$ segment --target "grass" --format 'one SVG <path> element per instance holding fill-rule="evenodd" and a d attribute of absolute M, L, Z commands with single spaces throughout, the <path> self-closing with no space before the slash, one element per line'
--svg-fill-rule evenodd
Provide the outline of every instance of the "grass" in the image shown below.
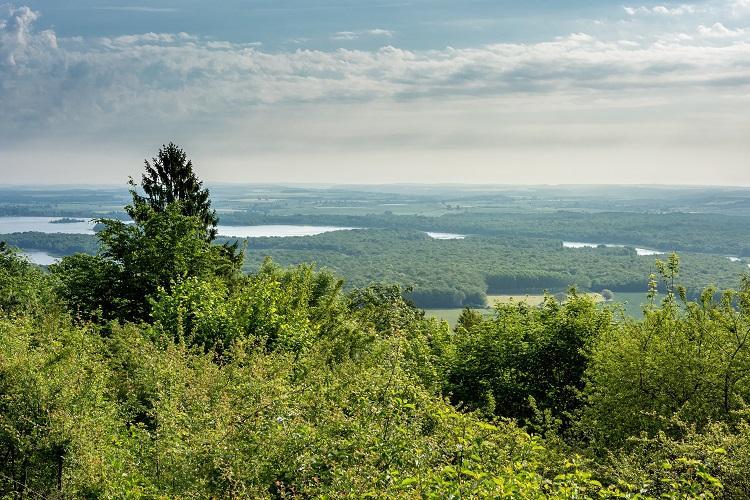
<path fill-rule="evenodd" d="M 614 298 L 611 304 L 621 305 L 627 315 L 637 319 L 642 319 L 643 317 L 642 304 L 647 302 L 646 293 L 640 292 L 614 292 Z"/>
<path fill-rule="evenodd" d="M 488 295 L 487 297 L 488 305 L 491 307 L 497 304 L 504 304 L 524 302 L 528 305 L 533 306 L 537 306 L 543 303 L 545 295 Z M 586 295 L 592 298 L 596 302 L 602 302 L 605 300 L 600 293 L 588 293 Z"/>
<path fill-rule="evenodd" d="M 634 318 L 639 319 L 643 317 L 641 306 L 646 300 L 646 294 L 639 292 L 615 292 L 613 300 L 607 304 L 614 306 L 622 306 L 625 314 Z M 524 302 L 531 306 L 538 306 L 544 301 L 544 295 L 533 295 L 489 295 L 487 298 L 490 307 L 475 309 L 486 316 L 493 314 L 494 309 L 491 307 L 499 303 L 504 304 Z M 454 328 L 463 308 L 450 308 L 448 309 L 425 309 L 426 316 L 446 321 Z M 603 297 L 598 293 L 588 293 L 587 295 L 591 297 L 598 303 L 604 303 Z"/>
<path fill-rule="evenodd" d="M 460 315 L 464 308 L 451 308 L 449 309 L 425 309 L 426 316 L 430 318 L 434 318 L 439 320 L 443 320 L 449 323 L 454 328 Z M 492 309 L 484 308 L 486 309 L 475 309 L 486 316 L 493 314 Z"/>
<path fill-rule="evenodd" d="M 540 305 L 544 299 L 544 295 L 487 295 L 487 302 L 490 307 L 500 304 L 506 304 L 524 302 L 528 305 L 533 306 Z"/>

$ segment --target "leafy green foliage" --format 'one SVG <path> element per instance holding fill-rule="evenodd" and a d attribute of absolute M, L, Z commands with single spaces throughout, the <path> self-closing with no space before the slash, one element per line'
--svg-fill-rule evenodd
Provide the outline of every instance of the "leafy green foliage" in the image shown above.
<path fill-rule="evenodd" d="M 132 224 L 106 218 L 99 221 L 106 227 L 97 234 L 103 246 L 99 256 L 89 257 L 79 255 L 67 257 L 58 265 L 51 266 L 52 273 L 59 277 L 62 295 L 74 311 L 83 313 L 88 318 L 118 319 L 136 321 L 148 319 L 150 311 L 149 299 L 160 289 L 170 290 L 173 283 L 190 277 L 230 279 L 237 271 L 239 262 L 222 246 L 212 245 L 203 237 L 204 227 L 196 217 L 182 215 L 179 205 L 172 205 L 163 212 L 150 211 L 148 219 Z"/>
<path fill-rule="evenodd" d="M 404 299 L 404 291 L 396 285 L 375 284 L 363 289 L 356 289 L 348 295 L 348 305 L 352 318 L 366 330 L 381 338 L 396 338 L 401 339 L 403 362 L 408 366 L 411 373 L 418 377 L 422 384 L 436 392 L 442 388 L 448 368 L 453 359 L 454 351 L 453 336 L 447 323 L 425 318 L 424 312 L 418 309 L 408 300 Z"/>
<path fill-rule="evenodd" d="M 48 317 L 43 323 L 22 319 L 2 319 L 0 325 L 0 451 L 6 459 L 0 469 L 0 492 L 4 494 L 67 497 L 131 497 L 154 496 L 206 497 L 411 496 L 523 496 L 531 498 L 603 495 L 619 499 L 629 494 L 623 485 L 606 485 L 594 479 L 590 463 L 582 458 L 561 459 L 536 438 L 509 422 L 486 423 L 471 415 L 462 414 L 415 382 L 407 357 L 406 339 L 398 335 L 373 340 L 365 348 L 354 334 L 321 339 L 302 353 L 256 349 L 251 343 L 235 342 L 222 365 L 215 363 L 214 355 L 194 351 L 182 343 L 166 342 L 137 326 L 114 327 L 105 339 L 87 327 L 74 326 L 63 317 Z M 684 496 L 709 495 L 721 487 L 700 460 L 686 457 L 664 462 L 682 469 L 657 491 Z M 348 355 L 340 356 L 341 344 L 349 344 Z M 340 350 L 335 362 L 331 350 Z"/>
<path fill-rule="evenodd" d="M 45 280 L 42 272 L 35 266 L 31 264 L 16 251 L 8 246 L 5 242 L 0 241 L 0 312 L 11 313 L 25 313 L 30 314 L 42 312 L 56 303 L 57 299 L 52 291 L 50 284 Z"/>
<path fill-rule="evenodd" d="M 57 279 L 56 287 L 59 294 L 64 297 L 74 314 L 82 318 L 93 320 L 108 320 L 118 317 L 122 308 L 127 308 L 130 304 L 126 302 L 118 294 L 121 290 L 120 278 L 122 270 L 116 263 L 98 256 L 92 256 L 84 254 L 75 254 L 61 260 L 58 264 L 51 266 L 51 271 Z"/>
<path fill-rule="evenodd" d="M 85 330 L 69 326 L 64 318 L 47 317 L 41 323 L 23 317 L 15 320 L 0 317 L 0 454 L 3 458 L 0 474 L 0 494 L 14 492 L 19 496 L 47 496 L 65 490 L 73 496 L 98 496 L 106 491 L 102 481 L 117 476 L 125 457 L 111 444 L 117 435 L 116 405 L 107 396 L 108 373 L 102 359 L 101 339 Z"/>
<path fill-rule="evenodd" d="M 745 410 L 750 388 L 750 285 L 746 277 L 739 292 L 728 291 L 717 298 L 714 289 L 707 289 L 696 303 L 687 301 L 680 288 L 674 284 L 680 263 L 674 258 L 657 266 L 668 291 L 660 307 L 652 305 L 647 308 L 644 320 L 640 322 L 624 321 L 619 328 L 606 331 L 597 341 L 593 351 L 588 375 L 590 382 L 587 390 L 589 403 L 585 413 L 585 426 L 591 433 L 590 438 L 607 445 L 644 432 L 651 435 L 663 430 L 674 436 L 680 430 L 670 427 L 670 419 L 674 416 L 702 427 L 710 422 L 736 420 L 735 412 Z"/>
<path fill-rule="evenodd" d="M 201 346 L 206 350 L 221 350 L 237 339 L 245 339 L 268 350 L 299 351 L 311 345 L 315 339 L 327 335 L 338 327 L 343 305 L 340 295 L 341 282 L 326 273 L 316 273 L 308 265 L 285 271 L 268 261 L 257 274 L 233 281 L 230 287 L 219 278 L 206 281 L 193 277 L 174 284 L 171 290 L 161 288 L 154 298 L 152 316 L 158 326 L 177 338 L 183 338 L 188 344 Z"/>
<path fill-rule="evenodd" d="M 499 416 L 516 418 L 527 423 L 541 412 L 548 412 L 567 426 L 574 412 L 583 403 L 580 392 L 584 387 L 583 376 L 589 361 L 591 347 L 594 340 L 612 328 L 612 317 L 608 311 L 599 309 L 591 299 L 571 291 L 566 302 L 562 305 L 548 295 L 541 308 L 530 307 L 525 303 L 497 305 L 494 318 L 472 318 L 473 325 L 468 329 L 463 327 L 457 341 L 455 360 L 449 378 L 453 400 Z"/>
<path fill-rule="evenodd" d="M 635 437 L 630 439 L 627 448 L 614 453 L 608 453 L 598 467 L 600 477 L 609 482 L 641 486 L 654 496 L 665 493 L 676 484 L 689 480 L 702 479 L 721 486 L 715 489 L 725 498 L 746 498 L 750 493 L 750 481 L 747 472 L 750 468 L 750 430 L 746 421 L 734 427 L 723 423 L 712 423 L 699 433 L 693 425 L 672 417 L 669 423 L 670 427 L 680 429 L 680 437 L 675 440 L 662 431 L 651 437 Z"/>
<path fill-rule="evenodd" d="M 147 161 L 142 184 L 146 197 L 139 196 L 131 179 L 132 204 L 124 208 L 133 220 L 132 224 L 113 219 L 98 219 L 100 250 L 97 256 L 74 255 L 63 259 L 60 264 L 51 266 L 51 270 L 58 280 L 58 290 L 72 311 L 86 319 L 101 320 L 143 321 L 150 317 L 151 301 L 157 292 L 169 294 L 173 286 L 191 278 L 214 281 L 221 288 L 237 275 L 244 256 L 236 244 L 212 245 L 217 219 L 210 207 L 209 193 L 198 180 L 184 152 L 171 143 L 162 149 L 152 165 Z M 211 335 L 221 337 L 227 332 Z M 190 295 L 190 290 L 183 290 L 184 294 Z"/>

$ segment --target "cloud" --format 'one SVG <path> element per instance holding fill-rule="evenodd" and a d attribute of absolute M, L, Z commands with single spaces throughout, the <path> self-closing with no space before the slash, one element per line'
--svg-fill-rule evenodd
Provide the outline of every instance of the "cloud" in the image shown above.
<path fill-rule="evenodd" d="M 701 24 L 698 28 L 698 32 L 701 36 L 711 38 L 735 38 L 744 36 L 747 30 L 740 28 L 733 30 L 726 27 L 721 22 L 717 22 L 712 25 L 707 27 Z"/>
<path fill-rule="evenodd" d="M 691 18 L 702 17 L 705 24 L 705 18 L 712 17 L 714 22 L 724 19 L 742 19 L 750 16 L 750 0 L 710 0 L 691 4 L 669 5 L 654 5 L 624 6 L 623 9 L 630 18 L 649 18 L 654 19 L 671 17 L 675 19 L 680 18 Z"/>
<path fill-rule="evenodd" d="M 668 7 L 661 5 L 654 6 L 645 6 L 631 7 L 627 6 L 623 7 L 626 13 L 631 16 L 642 15 L 680 16 L 687 14 L 693 14 L 700 11 L 700 8 L 690 5 L 680 5 L 676 7 Z"/>
<path fill-rule="evenodd" d="M 742 17 L 750 14 L 750 0 L 734 0 L 730 5 L 731 13 L 736 17 Z"/>
<path fill-rule="evenodd" d="M 387 45 L 375 50 L 304 50 L 307 39 L 283 40 L 282 49 L 264 50 L 259 43 L 239 43 L 187 33 L 137 33 L 107 37 L 58 36 L 44 27 L 45 18 L 25 7 L 0 6 L 0 172 L 10 180 L 70 182 L 72 164 L 82 181 L 120 182 L 125 172 L 136 174 L 142 156 L 163 141 L 174 139 L 196 154 L 212 179 L 245 180 L 373 181 L 418 179 L 529 182 L 611 181 L 615 171 L 620 181 L 671 181 L 748 182 L 746 169 L 750 80 L 750 30 L 741 15 L 750 0 L 711 1 L 694 4 L 696 12 L 677 15 L 675 4 L 627 14 L 617 7 L 616 21 L 604 16 L 599 24 L 579 22 L 570 35 L 533 41 L 415 50 L 395 46 L 403 37 L 383 28 L 341 32 L 342 41 L 359 39 Z M 717 154 L 724 174 L 731 169 L 732 176 L 716 177 Z"/>
<path fill-rule="evenodd" d="M 337 32 L 331 35 L 331 39 L 337 41 L 349 41 L 356 40 L 364 36 L 381 37 L 391 38 L 395 33 L 394 31 L 378 28 L 358 31 L 343 31 Z"/>
<path fill-rule="evenodd" d="M 55 33 L 50 30 L 35 32 L 32 27 L 38 19 L 40 14 L 27 7 L 16 8 L 8 4 L 0 6 L 0 46 L 0 68 L 3 63 L 10 67 L 15 67 L 20 64 L 39 62 L 52 51 L 57 50 L 57 39 Z"/>
<path fill-rule="evenodd" d="M 158 45 L 182 43 L 198 40 L 197 38 L 188 34 L 183 32 L 175 34 L 169 33 L 158 33 L 148 32 L 150 33 L 131 35 L 125 35 L 113 38 L 104 38 L 100 39 L 101 43 L 106 44 L 119 45 L 123 46 L 128 45 Z"/>
<path fill-rule="evenodd" d="M 366 31 L 367 35 L 378 36 L 391 37 L 395 34 L 394 33 L 393 31 L 384 29 L 377 28 L 375 29 L 371 29 Z"/>
<path fill-rule="evenodd" d="M 204 38 L 185 33 L 148 33 L 106 38 L 57 38 L 52 31 L 34 29 L 40 15 L 27 8 L 5 8 L 0 26 L 0 141 L 11 142 L 29 135 L 62 130 L 113 130 L 142 123 L 198 123 L 211 117 L 222 119 L 255 109 L 313 103 L 440 101 L 447 99 L 485 99 L 508 96 L 543 97 L 563 100 L 567 97 L 613 96 L 687 89 L 721 88 L 723 94 L 747 95 L 750 84 L 750 35 L 743 30 L 731 30 L 720 23 L 702 27 L 696 37 L 680 34 L 609 40 L 586 33 L 576 33 L 545 42 L 492 44 L 475 47 L 428 50 L 407 50 L 388 45 L 377 50 L 296 50 L 285 52 L 264 52 L 255 44 L 242 44 Z M 360 32 L 341 32 L 341 36 L 389 36 L 389 30 L 373 29 Z"/>
<path fill-rule="evenodd" d="M 342 32 L 337 32 L 330 36 L 334 40 L 353 40 L 357 39 L 360 35 L 356 32 L 350 31 L 340 31 Z"/>

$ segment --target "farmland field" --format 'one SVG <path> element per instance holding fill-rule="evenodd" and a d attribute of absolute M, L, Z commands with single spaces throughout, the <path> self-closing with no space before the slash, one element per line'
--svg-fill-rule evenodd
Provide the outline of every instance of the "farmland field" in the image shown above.
<path fill-rule="evenodd" d="M 593 293 L 587 294 L 600 304 L 613 308 L 616 311 L 622 310 L 626 315 L 637 319 L 643 316 L 642 306 L 646 301 L 646 294 L 639 292 L 624 292 L 620 293 L 615 293 L 613 301 L 605 303 L 600 293 Z M 544 295 L 488 295 L 488 303 L 493 304 L 504 304 L 524 302 L 531 306 L 538 306 L 544 301 Z M 448 308 L 446 309 L 425 309 L 426 316 L 446 321 L 454 328 L 460 315 L 464 308 Z M 495 310 L 491 307 L 484 308 L 474 308 L 474 310 L 479 311 L 486 316 L 490 316 Z"/>

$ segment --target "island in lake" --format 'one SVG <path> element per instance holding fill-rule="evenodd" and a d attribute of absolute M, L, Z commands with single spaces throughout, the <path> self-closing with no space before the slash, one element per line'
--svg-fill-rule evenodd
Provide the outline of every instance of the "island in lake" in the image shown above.
<path fill-rule="evenodd" d="M 64 224 L 83 223 L 87 221 L 83 219 L 64 217 L 62 218 L 61 218 L 50 221 L 51 224 Z"/>

